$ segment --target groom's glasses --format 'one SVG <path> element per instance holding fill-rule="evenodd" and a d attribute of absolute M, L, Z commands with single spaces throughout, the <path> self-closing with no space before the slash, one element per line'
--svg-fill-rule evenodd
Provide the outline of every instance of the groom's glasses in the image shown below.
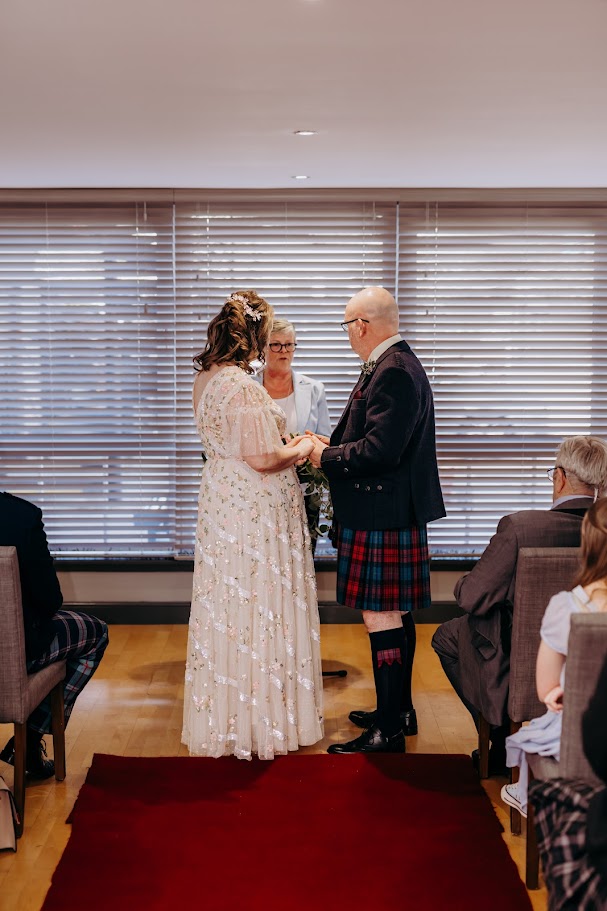
<path fill-rule="evenodd" d="M 348 321 L 343 322 L 340 324 L 342 328 L 345 332 L 348 332 L 348 325 L 357 321 L 361 321 L 365 323 L 369 323 L 369 320 L 361 317 L 357 317 L 352 319 Z"/>
<path fill-rule="evenodd" d="M 283 349 L 290 353 L 295 351 L 297 344 L 295 343 L 288 343 L 270 342 L 268 346 L 270 350 L 276 353 L 280 353 Z"/>

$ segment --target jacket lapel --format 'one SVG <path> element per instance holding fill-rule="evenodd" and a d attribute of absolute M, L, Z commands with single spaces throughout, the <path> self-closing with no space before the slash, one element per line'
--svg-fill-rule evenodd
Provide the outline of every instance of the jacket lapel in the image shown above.
<path fill-rule="evenodd" d="M 387 356 L 396 349 L 401 351 L 410 352 L 411 350 L 408 344 L 403 339 L 401 341 L 391 346 L 384 352 L 380 356 L 377 360 L 375 370 L 370 374 L 363 374 L 362 372 L 353 388 L 348 401 L 335 429 L 331 437 L 331 443 L 335 438 L 335 445 L 341 438 L 341 434 L 342 426 L 346 421 L 354 395 L 358 391 L 363 389 L 370 381 L 373 374 L 378 367 Z"/>
<path fill-rule="evenodd" d="M 312 385 L 293 370 L 295 402 L 298 426 L 298 432 L 304 432 L 308 427 L 310 418 L 312 398 Z"/>

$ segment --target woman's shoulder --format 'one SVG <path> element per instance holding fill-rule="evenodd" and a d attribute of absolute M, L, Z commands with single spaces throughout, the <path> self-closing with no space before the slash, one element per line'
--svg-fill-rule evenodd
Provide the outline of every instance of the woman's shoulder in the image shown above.
<path fill-rule="evenodd" d="M 294 385 L 309 385 L 323 391 L 324 387 L 322 382 L 296 370 L 292 370 L 293 381 Z"/>
<path fill-rule="evenodd" d="M 571 590 L 562 590 L 551 597 L 548 606 L 571 608 L 575 603 L 575 591 Z"/>
<path fill-rule="evenodd" d="M 549 601 L 545 613 L 545 618 L 561 616 L 564 614 L 570 614 L 579 608 L 579 594 L 577 589 L 572 590 L 564 590 L 552 596 Z"/>

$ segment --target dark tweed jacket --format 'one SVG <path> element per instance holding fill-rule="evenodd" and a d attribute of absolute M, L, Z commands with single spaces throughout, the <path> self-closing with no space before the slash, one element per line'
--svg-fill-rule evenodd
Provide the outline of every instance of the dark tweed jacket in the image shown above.
<path fill-rule="evenodd" d="M 405 341 L 401 341 L 391 347 L 378 358 L 376 367 L 370 375 L 361 377 L 355 386 L 341 418 L 322 457 L 322 468 L 329 479 L 335 519 L 343 526 L 354 529 L 382 530 L 422 526 L 445 515 L 436 456 L 433 397 L 424 368 Z"/>
<path fill-rule="evenodd" d="M 0 546 L 16 546 L 19 565 L 22 593 L 26 654 L 28 661 L 44 653 L 53 636 L 50 619 L 62 606 L 63 598 L 48 546 L 40 509 L 30 502 L 0 491 Z"/>
<path fill-rule="evenodd" d="M 490 724 L 499 725 L 506 721 L 510 673 L 510 639 L 515 577 L 519 550 L 524 547 L 579 547 L 584 514 L 593 502 L 592 497 L 578 497 L 549 510 L 526 510 L 503 517 L 500 521 L 495 534 L 473 570 L 457 582 L 454 592 L 458 605 L 468 615 L 448 622 L 459 626 L 459 660 L 462 688 L 465 698 L 480 711 Z"/>

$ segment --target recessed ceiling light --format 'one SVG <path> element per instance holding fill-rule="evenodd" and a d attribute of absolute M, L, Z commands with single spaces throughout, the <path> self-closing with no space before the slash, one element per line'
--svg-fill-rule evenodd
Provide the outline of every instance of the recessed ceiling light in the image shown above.
<path fill-rule="evenodd" d="M 298 180 L 304 180 L 309 179 L 309 175 L 293 175 L 293 179 Z"/>
<path fill-rule="evenodd" d="M 312 130 L 296 130 L 295 132 L 294 130 L 294 135 L 299 136 L 309 136 L 316 135 L 318 131 Z"/>

